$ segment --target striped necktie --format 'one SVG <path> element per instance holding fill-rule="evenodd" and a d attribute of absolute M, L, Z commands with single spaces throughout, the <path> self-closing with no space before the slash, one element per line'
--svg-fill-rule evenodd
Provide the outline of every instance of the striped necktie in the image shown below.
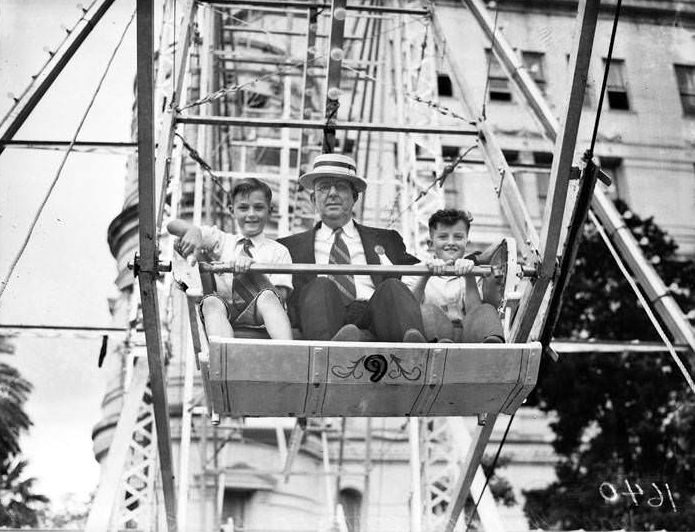
<path fill-rule="evenodd" d="M 240 274 L 234 274 L 233 291 L 233 300 L 236 306 L 242 308 L 250 304 L 261 290 L 267 288 L 273 287 L 260 276 L 256 275 L 252 272 L 247 272 Z M 241 241 L 242 245 L 242 249 L 240 255 L 244 255 L 253 259 L 253 255 L 250 250 L 254 245 L 250 238 L 246 238 Z"/>
<path fill-rule="evenodd" d="M 343 228 L 337 228 L 334 232 L 334 241 L 329 254 L 329 264 L 351 264 L 350 254 L 347 246 L 342 237 L 343 232 Z M 356 287 L 353 275 L 337 274 L 339 275 L 327 275 L 337 286 L 341 294 L 343 301 L 346 306 L 353 302 L 356 298 Z"/>

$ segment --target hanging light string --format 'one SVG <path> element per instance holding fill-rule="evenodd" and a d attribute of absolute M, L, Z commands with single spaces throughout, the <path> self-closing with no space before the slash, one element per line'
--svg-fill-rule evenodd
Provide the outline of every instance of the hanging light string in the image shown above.
<path fill-rule="evenodd" d="M 33 218 L 25 238 L 18 252 L 11 263 L 8 273 L 0 283 L 0 297 L 2 296 L 17 265 L 27 247 L 34 230 L 43 211 L 61 175 L 68 158 L 97 97 L 114 60 L 135 17 L 135 10 L 134 10 L 119 39 L 105 67 L 101 77 L 82 117 L 76 129 L 72 139 L 49 187 Z"/>
<path fill-rule="evenodd" d="M 475 144 L 470 146 L 449 165 L 445 167 L 440 176 L 434 179 L 427 188 L 421 190 L 414 200 L 407 206 L 390 219 L 388 228 L 392 227 L 399 219 L 417 203 L 420 201 L 437 185 L 441 188 L 450 174 L 454 172 L 458 165 L 462 163 L 464 159 L 473 149 L 477 148 L 477 144 Z"/>
<path fill-rule="evenodd" d="M 183 136 L 178 133 L 174 133 L 181 141 L 184 147 L 192 158 L 211 179 L 212 182 L 227 196 L 229 205 L 231 205 L 231 192 L 224 185 L 221 177 L 216 174 L 212 169 L 211 165 L 205 161 L 196 149 L 189 144 Z"/>
<path fill-rule="evenodd" d="M 177 109 L 178 112 L 214 101 L 227 95 L 252 86 L 260 82 L 278 75 L 282 75 L 293 69 L 303 69 L 305 64 L 315 62 L 326 57 L 326 55 L 314 57 L 311 61 L 307 62 L 302 59 L 280 67 L 272 72 L 258 76 L 250 81 L 221 88 L 195 101 L 189 103 Z"/>
<path fill-rule="evenodd" d="M 32 75 L 30 82 L 20 96 L 10 95 L 14 102 L 13 104 L 0 122 L 0 127 L 11 117 L 15 109 L 32 88 L 41 75 L 46 69 L 51 62 L 58 51 L 63 47 L 70 37 L 72 33 L 82 21 L 86 20 L 85 16 L 92 8 L 95 4 L 97 0 L 93 0 L 87 8 L 81 7 L 82 14 L 74 24 L 69 28 L 65 28 L 66 34 L 63 39 L 54 50 L 48 52 L 49 57 L 36 74 Z"/>

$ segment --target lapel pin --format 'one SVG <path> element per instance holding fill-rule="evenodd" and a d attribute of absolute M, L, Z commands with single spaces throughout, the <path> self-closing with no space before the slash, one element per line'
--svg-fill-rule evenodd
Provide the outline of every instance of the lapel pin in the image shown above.
<path fill-rule="evenodd" d="M 383 246 L 379 245 L 377 245 L 374 247 L 374 251 L 379 255 L 383 255 L 385 254 L 385 250 Z"/>

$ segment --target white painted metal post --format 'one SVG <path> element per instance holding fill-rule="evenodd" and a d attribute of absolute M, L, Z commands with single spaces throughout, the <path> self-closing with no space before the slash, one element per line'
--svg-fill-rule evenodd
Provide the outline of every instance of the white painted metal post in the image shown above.
<path fill-rule="evenodd" d="M 417 417 L 410 417 L 409 422 L 410 467 L 411 475 L 410 521 L 410 532 L 422 532 L 422 515 L 423 511 L 422 496 L 422 483 L 421 470 L 420 447 L 419 420 Z"/>

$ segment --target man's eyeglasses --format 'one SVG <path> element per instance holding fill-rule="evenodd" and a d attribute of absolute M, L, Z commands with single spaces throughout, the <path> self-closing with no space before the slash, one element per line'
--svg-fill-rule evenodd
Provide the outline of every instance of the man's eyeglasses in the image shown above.
<path fill-rule="evenodd" d="M 349 183 L 342 182 L 338 181 L 339 182 L 322 182 L 315 185 L 315 190 L 319 193 L 324 194 L 328 194 L 333 187 L 338 193 L 342 193 L 351 192 L 352 188 Z"/>

